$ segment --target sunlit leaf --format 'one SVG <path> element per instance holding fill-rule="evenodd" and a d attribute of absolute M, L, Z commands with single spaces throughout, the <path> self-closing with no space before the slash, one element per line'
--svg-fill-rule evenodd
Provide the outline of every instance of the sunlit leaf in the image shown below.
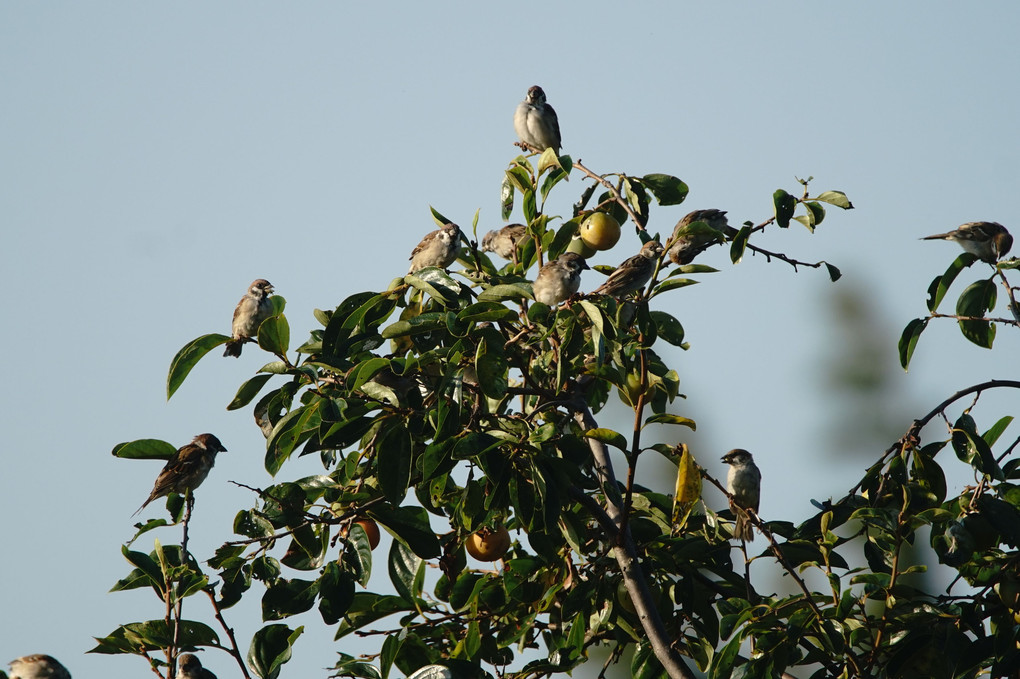
<path fill-rule="evenodd" d="M 169 460 L 178 450 L 170 443 L 156 439 L 140 439 L 134 441 L 117 444 L 112 451 L 113 456 L 126 459 L 150 459 Z"/>
<path fill-rule="evenodd" d="M 167 399 L 169 400 L 181 385 L 197 362 L 211 350 L 231 340 L 230 336 L 213 333 L 201 336 L 191 341 L 178 351 L 171 363 L 167 381 Z"/>
<path fill-rule="evenodd" d="M 847 197 L 846 194 L 840 191 L 824 191 L 814 199 L 845 209 L 853 209 L 853 205 Z"/>
<path fill-rule="evenodd" d="M 680 532 L 686 523 L 691 512 L 701 498 L 702 486 L 702 478 L 697 464 L 690 452 L 688 446 L 684 444 L 678 468 L 672 517 L 672 529 L 675 535 Z"/>

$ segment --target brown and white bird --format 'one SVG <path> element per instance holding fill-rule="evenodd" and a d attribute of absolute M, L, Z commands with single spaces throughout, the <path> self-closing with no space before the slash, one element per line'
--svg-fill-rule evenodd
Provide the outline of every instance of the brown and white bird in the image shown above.
<path fill-rule="evenodd" d="M 233 314 L 231 335 L 233 339 L 227 342 L 223 356 L 240 357 L 243 345 L 249 338 L 256 336 L 260 325 L 273 314 L 273 304 L 269 298 L 274 289 L 271 283 L 264 279 L 257 279 L 251 283 L 247 292 L 238 303 Z"/>
<path fill-rule="evenodd" d="M 602 294 L 617 297 L 622 297 L 634 292 L 641 290 L 650 279 L 655 269 L 656 262 L 663 251 L 662 244 L 654 240 L 645 243 L 638 254 L 625 260 L 593 294 Z"/>
<path fill-rule="evenodd" d="M 195 437 L 192 442 L 178 449 L 161 471 L 148 498 L 134 514 L 137 514 L 155 499 L 166 496 L 171 492 L 181 494 L 187 491 L 193 491 L 204 481 L 214 464 L 216 453 L 227 451 L 217 437 L 206 432 Z"/>
<path fill-rule="evenodd" d="M 427 234 L 414 249 L 409 258 L 411 262 L 408 274 L 413 273 L 423 268 L 433 266 L 445 269 L 456 261 L 459 254 L 461 245 L 460 240 L 461 232 L 457 224 L 447 223 L 440 228 Z"/>
<path fill-rule="evenodd" d="M 536 85 L 529 88 L 525 99 L 518 106 L 514 115 L 514 124 L 515 130 L 520 140 L 534 151 L 541 152 L 550 147 L 558 154 L 561 144 L 561 138 L 557 115 L 554 110 L 546 101 L 546 96 L 542 88 Z"/>
<path fill-rule="evenodd" d="M 983 261 L 993 264 L 1008 253 L 1011 248 L 1013 241 L 1012 236 L 1004 226 L 996 222 L 968 222 L 949 232 L 925 237 L 921 240 L 934 240 L 938 239 L 954 241 L 960 245 L 965 251 L 974 255 Z"/>
<path fill-rule="evenodd" d="M 10 671 L 10 679 L 71 679 L 71 675 L 61 663 L 51 656 L 42 654 L 35 654 L 17 658 L 9 663 Z"/>
<path fill-rule="evenodd" d="M 522 224 L 510 224 L 498 230 L 491 230 L 484 235 L 481 246 L 482 251 L 491 252 L 507 260 L 514 259 L 519 244 L 526 236 L 526 226 Z"/>
<path fill-rule="evenodd" d="M 178 669 L 174 679 L 217 679 L 215 674 L 202 666 L 201 662 L 196 654 L 187 653 L 179 655 L 178 662 Z"/>
<path fill-rule="evenodd" d="M 730 466 L 727 477 L 727 488 L 732 497 L 732 503 L 736 518 L 734 537 L 746 541 L 751 541 L 754 537 L 753 526 L 744 510 L 749 509 L 757 513 L 760 501 L 760 488 L 761 474 L 754 462 L 751 453 L 744 449 L 733 449 L 724 455 L 721 460 Z"/>
<path fill-rule="evenodd" d="M 581 271 L 590 268 L 584 258 L 576 253 L 567 252 L 562 254 L 554 260 L 542 266 L 533 285 L 533 290 L 535 301 L 554 307 L 578 291 Z"/>
<path fill-rule="evenodd" d="M 723 242 L 727 238 L 732 238 L 738 231 L 729 225 L 725 211 L 714 209 L 694 210 L 685 216 L 675 225 L 667 255 L 675 264 L 684 265 L 691 263 L 695 258 L 713 244 Z M 691 227 L 698 222 L 702 222 L 710 228 Z"/>

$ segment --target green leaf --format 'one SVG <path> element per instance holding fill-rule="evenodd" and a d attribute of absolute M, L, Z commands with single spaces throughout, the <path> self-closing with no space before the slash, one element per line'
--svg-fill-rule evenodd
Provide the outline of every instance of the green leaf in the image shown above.
<path fill-rule="evenodd" d="M 774 192 L 773 196 L 776 224 L 782 228 L 788 228 L 797 204 L 797 199 L 782 189 L 779 189 Z"/>
<path fill-rule="evenodd" d="M 264 385 L 273 376 L 270 374 L 261 374 L 251 378 L 242 384 L 234 398 L 227 406 L 227 411 L 239 409 L 247 405 L 259 392 Z"/>
<path fill-rule="evenodd" d="M 489 351 L 487 339 L 483 338 L 479 342 L 475 358 L 475 365 L 478 384 L 485 396 L 496 399 L 502 398 L 506 393 L 508 386 L 506 359 L 500 347 L 493 351 Z"/>
<path fill-rule="evenodd" d="M 446 312 L 429 312 L 404 320 L 396 321 L 382 330 L 381 336 L 385 339 L 430 332 L 446 327 Z"/>
<path fill-rule="evenodd" d="M 918 340 L 921 334 L 926 327 L 929 319 L 913 319 L 907 325 L 901 335 L 898 346 L 900 363 L 904 370 L 907 370 Z"/>
<path fill-rule="evenodd" d="M 825 191 L 815 198 L 815 200 L 823 202 L 845 209 L 853 209 L 853 205 L 847 197 L 846 194 L 840 191 Z"/>
<path fill-rule="evenodd" d="M 517 191 L 523 194 L 527 191 L 532 189 L 531 180 L 528 170 L 520 165 L 514 165 L 506 170 L 505 177 Z"/>
<path fill-rule="evenodd" d="M 271 353 L 281 355 L 286 354 L 289 346 L 290 335 L 289 326 L 285 316 L 273 316 L 267 319 L 260 325 L 258 333 L 258 343 L 261 348 Z"/>
<path fill-rule="evenodd" d="M 290 456 L 296 446 L 308 439 L 310 435 L 316 431 L 321 423 L 321 415 L 320 408 L 323 402 L 320 398 L 304 406 L 291 411 L 282 417 L 276 424 L 266 443 L 265 468 L 271 475 L 275 475 Z"/>
<path fill-rule="evenodd" d="M 386 528 L 398 540 L 404 544 L 422 559 L 430 559 L 438 557 L 441 552 L 439 539 L 432 531 L 427 511 L 420 507 L 401 507 L 391 508 L 377 505 L 368 512 L 371 517 Z"/>
<path fill-rule="evenodd" d="M 737 264 L 742 260 L 751 231 L 751 226 L 745 225 L 739 229 L 730 246 L 730 259 L 733 264 Z"/>
<path fill-rule="evenodd" d="M 503 178 L 501 185 L 500 199 L 501 203 L 501 216 L 504 221 L 508 220 L 513 210 L 514 200 L 514 187 L 507 173 Z"/>
<path fill-rule="evenodd" d="M 355 579 L 351 573 L 342 569 L 336 561 L 329 561 L 324 565 L 323 574 L 318 581 L 319 603 L 318 608 L 323 621 L 328 625 L 333 625 L 340 621 L 348 610 L 353 600 L 355 592 Z"/>
<path fill-rule="evenodd" d="M 588 438 L 592 438 L 617 448 L 627 453 L 628 447 L 626 438 L 621 434 L 613 430 L 605 428 L 597 428 L 584 432 L 584 436 Z"/>
<path fill-rule="evenodd" d="M 232 337 L 214 333 L 201 336 L 188 343 L 176 354 L 171 363 L 167 383 L 167 399 L 169 400 L 181 385 L 197 362 L 213 349 L 229 341 Z"/>
<path fill-rule="evenodd" d="M 560 166 L 559 160 L 555 150 L 551 147 L 547 147 L 541 154 L 538 160 L 537 171 L 539 175 L 543 174 L 548 168 L 559 168 Z"/>
<path fill-rule="evenodd" d="M 461 310 L 457 315 L 458 321 L 480 323 L 508 320 L 517 318 L 517 313 L 511 309 L 497 302 L 489 301 L 483 301 L 471 305 Z"/>
<path fill-rule="evenodd" d="M 442 227 L 450 223 L 454 223 L 449 219 L 447 218 L 430 205 L 429 208 L 433 220 L 438 227 Z"/>
<path fill-rule="evenodd" d="M 989 446 L 994 445 L 1000 436 L 1014 419 L 1012 416 L 1004 416 L 997 421 L 993 426 L 982 435 L 982 437 Z"/>
<path fill-rule="evenodd" d="M 700 282 L 692 279 L 680 278 L 669 278 L 656 286 L 651 296 L 655 296 L 671 290 L 680 288 L 696 284 Z"/>
<path fill-rule="evenodd" d="M 548 195 L 554 186 L 555 186 L 563 180 L 568 178 L 568 172 L 562 170 L 558 165 L 555 169 L 546 176 L 542 183 L 540 190 L 540 194 L 543 201 L 547 199 Z"/>
<path fill-rule="evenodd" d="M 425 562 L 399 541 L 393 541 L 389 552 L 388 565 L 390 580 L 399 595 L 409 602 L 413 602 L 420 598 L 423 585 Z"/>
<path fill-rule="evenodd" d="M 527 222 L 530 223 L 535 219 L 538 213 L 535 194 L 531 187 L 522 192 L 522 211 Z"/>
<path fill-rule="evenodd" d="M 122 625 L 104 639 L 95 638 L 99 645 L 87 652 L 91 653 L 110 654 L 137 653 L 142 650 L 153 651 L 163 650 L 175 642 L 174 628 L 167 624 L 164 619 Z M 181 620 L 176 638 L 179 647 L 183 648 L 219 645 L 220 641 L 215 631 L 203 623 L 190 620 Z"/>
<path fill-rule="evenodd" d="M 961 316 L 982 317 L 995 306 L 997 291 L 995 283 L 990 279 L 973 283 L 964 290 L 957 303 L 957 315 Z M 995 325 L 986 320 L 959 320 L 959 324 L 962 334 L 971 342 L 981 347 L 990 349 L 994 341 L 996 330 Z"/>
<path fill-rule="evenodd" d="M 689 189 L 687 185 L 677 177 L 668 174 L 655 173 L 642 176 L 641 181 L 654 195 L 659 205 L 665 206 L 681 204 L 687 196 Z"/>
<path fill-rule="evenodd" d="M 665 413 L 651 416 L 645 420 L 645 424 L 659 423 L 679 425 L 687 427 L 694 431 L 696 430 L 696 422 L 692 419 Z"/>
<path fill-rule="evenodd" d="M 262 610 L 263 620 L 276 620 L 305 612 L 313 606 L 318 592 L 318 582 L 299 579 L 288 580 L 280 578 L 274 583 L 268 586 L 262 600 Z"/>
<path fill-rule="evenodd" d="M 292 655 L 293 644 L 303 632 L 303 626 L 293 630 L 282 624 L 271 624 L 257 631 L 253 638 L 247 657 L 248 665 L 260 679 L 277 679 L 282 665 L 289 661 Z"/>
<path fill-rule="evenodd" d="M 402 501 L 410 481 L 411 467 L 411 438 L 406 428 L 401 424 L 392 420 L 383 424 L 382 432 L 375 446 L 379 484 L 383 493 L 390 502 L 396 505 Z"/>
<path fill-rule="evenodd" d="M 178 450 L 170 443 L 155 439 L 140 439 L 133 441 L 116 444 L 112 452 L 113 456 L 125 459 L 150 459 L 169 460 Z"/>
<path fill-rule="evenodd" d="M 404 277 L 406 283 L 426 293 L 448 306 L 454 304 L 460 295 L 460 285 L 444 271 L 437 267 L 426 267 L 414 273 L 408 274 Z"/>
<path fill-rule="evenodd" d="M 512 283 L 510 284 L 500 284 L 492 286 L 482 291 L 478 296 L 478 302 L 498 302 L 506 300 L 526 298 L 529 299 L 534 299 L 530 283 Z"/>
<path fill-rule="evenodd" d="M 978 259 L 970 253 L 963 253 L 954 260 L 943 275 L 934 279 L 930 285 L 928 290 L 929 296 L 927 302 L 928 311 L 935 312 L 947 293 L 950 287 L 962 270 L 972 265 Z"/>

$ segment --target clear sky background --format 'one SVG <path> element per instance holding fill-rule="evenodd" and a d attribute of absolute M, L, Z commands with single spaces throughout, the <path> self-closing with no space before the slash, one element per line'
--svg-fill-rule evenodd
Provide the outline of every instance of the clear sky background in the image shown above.
<path fill-rule="evenodd" d="M 0 502 L 0 661 L 39 651 L 56 655 L 76 677 L 152 676 L 138 659 L 82 654 L 121 623 L 162 615 L 150 591 L 106 593 L 130 568 L 119 552 L 161 466 L 156 462 L 115 460 L 109 453 L 117 442 L 150 437 L 182 445 L 200 432 L 214 431 L 228 447 L 200 492 L 191 546 L 203 560 L 230 534 L 231 518 L 253 498 L 228 480 L 265 487 L 264 442 L 248 411 L 225 411 L 237 387 L 267 360 L 250 346 L 238 361 L 208 356 L 169 403 L 165 399 L 166 368 L 179 347 L 201 334 L 228 331 L 232 309 L 252 279 L 264 277 L 285 297 L 295 347 L 315 326 L 313 308 L 331 309 L 352 292 L 382 288 L 405 271 L 410 250 L 433 225 L 429 204 L 465 227 L 480 208 L 480 232 L 498 226 L 502 171 L 516 154 L 511 114 L 529 86 L 540 83 L 559 115 L 565 151 L 597 172 L 671 172 L 691 186 L 686 204 L 653 210 L 650 228 L 665 234 L 691 208 L 726 208 L 733 223 L 769 218 L 774 189 L 799 190 L 795 177 L 815 176 L 811 191 L 844 190 L 857 209 L 832 211 L 813 236 L 797 224 L 755 242 L 806 261 L 829 260 L 845 273 L 836 285 L 822 272 L 750 256 L 734 267 L 720 248 L 702 258 L 722 271 L 659 300 L 684 323 L 692 350 L 670 353 L 689 399 L 674 409 L 699 421 L 698 435 L 685 437 L 708 470 L 723 476 L 719 455 L 737 445 L 753 450 L 764 475 L 762 516 L 799 522 L 814 512 L 808 500 L 840 495 L 910 423 L 954 391 L 989 378 L 1016 378 L 1020 332 L 1001 328 L 994 353 L 967 344 L 949 320 L 924 333 L 909 374 L 897 367 L 896 342 L 906 321 L 923 314 L 927 286 L 960 252 L 954 244 L 916 240 L 972 220 L 999 220 L 1020 237 L 1016 3 L 722 3 L 240 3 L 0 3 L 0 252 L 7 299 L 0 345 L 5 361 L 0 406 L 6 436 Z M 876 438 L 860 404 L 832 391 L 828 361 L 860 351 L 888 388 L 871 406 L 891 432 Z M 307 626 L 283 678 L 326 676 L 337 651 L 362 652 L 351 637 L 337 645 L 314 611 L 287 624 Z M 226 612 L 244 649 L 260 622 L 257 584 L 250 604 Z M 548 212 L 565 215 L 585 184 L 578 175 L 558 187 Z M 618 247 L 595 262 L 615 265 L 640 247 L 631 230 Z M 222 678 L 238 674 L 224 654 L 204 653 L 204 662 Z M 170 529 L 142 537 L 136 549 L 180 539 Z M 1019 397 L 1001 393 L 995 414 L 1020 414 Z M 284 467 L 283 479 L 317 472 L 313 459 Z M 185 614 L 212 623 L 206 603 L 196 598 Z M 586 271 L 581 290 L 596 288 L 601 274 Z M 865 316 L 847 312 L 850 292 Z M 837 433 L 861 431 L 857 445 Z M 379 550 L 376 585 L 386 577 Z M 158 501 L 143 516 L 163 513 Z"/>

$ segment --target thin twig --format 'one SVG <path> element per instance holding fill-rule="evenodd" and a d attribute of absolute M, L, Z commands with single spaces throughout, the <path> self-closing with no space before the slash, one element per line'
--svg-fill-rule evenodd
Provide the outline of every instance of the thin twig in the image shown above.
<path fill-rule="evenodd" d="M 582 172 L 588 177 L 597 181 L 607 188 L 613 196 L 615 200 L 627 213 L 633 222 L 636 228 L 645 232 L 644 224 L 613 184 L 603 177 L 594 173 L 583 165 L 579 159 L 574 162 L 573 166 Z"/>
<path fill-rule="evenodd" d="M 611 548 L 619 567 L 629 596 L 655 655 L 671 678 L 694 679 L 694 675 L 673 647 L 661 617 L 655 606 L 647 581 L 638 563 L 637 550 L 629 531 L 623 530 Z M 621 511 L 618 482 L 613 471 L 608 449 L 604 443 L 590 437 L 588 441 L 604 491 L 613 490 L 613 494 L 605 492 L 606 502 L 605 512 L 614 525 L 622 526 L 624 521 Z M 575 419 L 584 430 L 599 428 L 587 405 L 581 398 L 575 406 Z"/>
<path fill-rule="evenodd" d="M 231 643 L 231 650 L 228 652 L 234 657 L 238 664 L 245 679 L 251 679 L 246 666 L 242 655 L 237 644 L 233 629 L 228 626 L 216 601 L 214 593 L 210 587 L 204 590 L 209 597 L 214 610 L 214 615 L 226 633 Z"/>

